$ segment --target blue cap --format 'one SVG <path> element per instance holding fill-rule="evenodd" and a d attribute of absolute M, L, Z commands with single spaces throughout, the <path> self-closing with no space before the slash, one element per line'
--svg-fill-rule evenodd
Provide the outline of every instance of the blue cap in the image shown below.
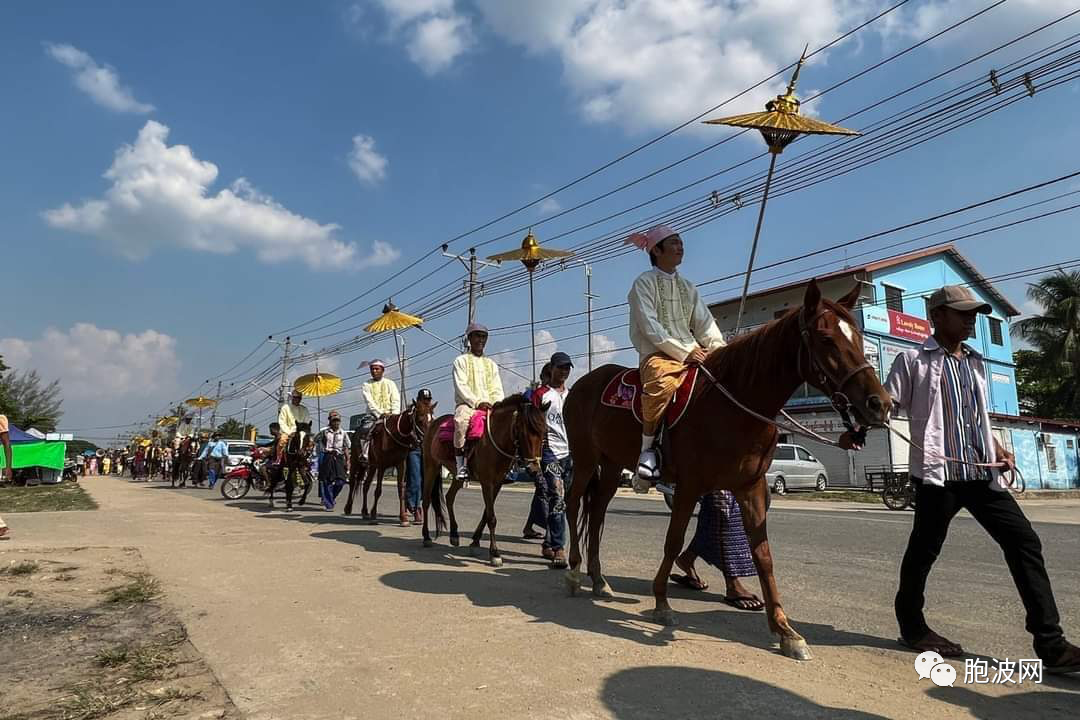
<path fill-rule="evenodd" d="M 569 355 L 564 352 L 560 351 L 555 353 L 551 356 L 550 363 L 552 367 L 559 367 L 568 366 L 573 367 L 573 364 Z"/>

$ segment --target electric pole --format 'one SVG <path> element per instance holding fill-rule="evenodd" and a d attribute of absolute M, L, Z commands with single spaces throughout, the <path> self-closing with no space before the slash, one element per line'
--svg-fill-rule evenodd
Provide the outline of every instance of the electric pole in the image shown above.
<path fill-rule="evenodd" d="M 483 292 L 483 284 L 477 281 L 478 270 L 484 267 L 493 267 L 498 263 L 478 259 L 474 248 L 470 248 L 468 256 L 466 257 L 448 252 L 448 245 L 443 244 L 441 253 L 446 257 L 459 260 L 468 272 L 468 279 L 463 283 L 468 293 L 468 323 L 475 323 L 476 307 L 476 300 Z"/>
<path fill-rule="evenodd" d="M 274 340 L 273 336 L 268 336 L 268 341 L 283 347 L 283 351 L 281 375 L 278 397 L 278 402 L 279 406 L 285 403 L 285 389 L 287 385 L 287 372 L 289 357 L 289 353 L 292 346 L 291 337 L 287 336 L 283 341 Z M 300 344 L 306 345 L 306 340 Z"/>
<path fill-rule="evenodd" d="M 220 401 L 222 381 L 220 379 L 217 383 L 217 389 L 216 391 L 214 408 L 211 415 L 210 423 L 212 432 L 216 430 L 216 416 L 218 405 Z"/>
<path fill-rule="evenodd" d="M 591 281 L 592 273 L 590 264 L 584 264 L 586 281 L 586 293 L 585 293 L 587 308 L 587 322 L 588 344 L 587 369 L 590 373 L 593 368 L 593 356 L 594 352 L 592 326 L 592 316 L 593 300 L 596 296 L 591 291 Z"/>

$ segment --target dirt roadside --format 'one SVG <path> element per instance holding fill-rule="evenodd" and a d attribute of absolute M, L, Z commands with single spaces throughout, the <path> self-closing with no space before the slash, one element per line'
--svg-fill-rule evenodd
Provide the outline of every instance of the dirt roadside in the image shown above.
<path fill-rule="evenodd" d="M 91 478 L 85 484 L 102 508 L 95 513 L 56 513 L 22 517 L 10 549 L 64 543 L 137 546 L 192 639 L 240 710 L 254 720 L 356 719 L 429 717 L 513 720 L 540 716 L 625 719 L 740 716 L 851 718 L 1075 717 L 1077 684 L 1052 681 L 1021 687 L 977 686 L 938 688 L 916 678 L 911 657 L 880 636 L 827 626 L 806 627 L 817 659 L 804 665 L 775 654 L 762 617 L 715 609 L 701 610 L 680 600 L 681 626 L 664 629 L 648 621 L 650 561 L 637 559 L 630 569 L 609 576 L 619 597 L 607 604 L 565 595 L 560 574 L 546 570 L 531 547 L 508 543 L 504 549 L 507 566 L 494 570 L 463 548 L 421 549 L 416 528 L 362 526 L 356 519 L 316 511 L 291 517 L 264 514 L 258 502 L 221 503 L 110 478 Z"/>
<path fill-rule="evenodd" d="M 188 640 L 187 633 L 173 611 L 160 601 L 157 580 L 148 573 L 136 549 L 79 547 L 71 549 L 0 549 L 0 697 L 0 718 L 15 720 L 110 720 L 182 718 L 234 718 L 240 715 L 215 677 Z"/>

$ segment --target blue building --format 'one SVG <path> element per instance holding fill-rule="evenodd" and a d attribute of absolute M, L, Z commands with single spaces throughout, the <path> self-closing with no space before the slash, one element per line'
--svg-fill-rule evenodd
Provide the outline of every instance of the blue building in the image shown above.
<path fill-rule="evenodd" d="M 855 313 L 864 334 L 864 353 L 883 382 L 897 354 L 918 346 L 932 333 L 926 302 L 933 291 L 946 284 L 964 285 L 993 309 L 991 315 L 979 315 L 974 335 L 967 343 L 984 355 L 994 433 L 1003 447 L 1014 451 L 1030 488 L 1080 488 L 1080 427 L 1071 423 L 1021 416 L 1018 401 L 1009 322 L 1021 313 L 952 245 L 944 245 L 852 267 L 816 278 L 825 297 L 840 298 L 855 285 L 862 287 L 860 304 Z M 826 465 L 832 486 L 864 486 L 866 468 L 907 466 L 907 445 L 889 432 L 871 432 L 867 447 L 857 454 L 819 445 L 809 449 Z M 744 313 L 744 330 L 751 330 L 801 304 L 807 280 L 803 280 L 749 295 Z M 839 418 L 821 393 L 805 384 L 790 400 L 786 409 L 818 432 L 835 437 L 844 430 Z M 738 297 L 709 306 L 723 332 L 731 333 L 738 310 Z M 896 424 L 906 434 L 906 422 L 900 419 Z"/>

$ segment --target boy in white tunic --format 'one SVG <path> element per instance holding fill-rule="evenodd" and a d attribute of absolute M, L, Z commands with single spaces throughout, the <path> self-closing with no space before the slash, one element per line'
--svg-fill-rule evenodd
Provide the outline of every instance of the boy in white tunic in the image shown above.
<path fill-rule="evenodd" d="M 363 384 L 362 393 L 368 412 L 376 417 L 400 413 L 400 394 L 397 386 L 391 379 L 384 377 L 385 365 L 381 360 L 374 360 L 369 363 L 371 379 Z"/>
<path fill-rule="evenodd" d="M 638 351 L 643 392 L 642 403 L 643 426 L 642 449 L 633 485 L 636 492 L 646 492 L 659 475 L 658 461 L 653 445 L 659 424 L 670 401 L 686 376 L 688 366 L 700 364 L 711 351 L 723 346 L 725 342 L 715 320 L 692 283 L 678 274 L 677 269 L 683 259 L 684 250 L 682 238 L 671 228 L 661 225 L 633 235 L 625 241 L 647 251 L 653 267 L 636 279 L 628 296 L 630 311 L 630 341 Z"/>
<path fill-rule="evenodd" d="M 453 381 L 455 396 L 455 420 L 454 445 L 458 479 L 465 481 L 468 477 L 464 454 L 467 429 L 474 414 L 479 410 L 489 410 L 492 405 L 502 400 L 504 394 L 498 367 L 494 361 L 483 355 L 488 337 L 487 327 L 473 322 L 467 328 L 466 337 L 470 351 L 456 357 L 453 364 Z"/>

